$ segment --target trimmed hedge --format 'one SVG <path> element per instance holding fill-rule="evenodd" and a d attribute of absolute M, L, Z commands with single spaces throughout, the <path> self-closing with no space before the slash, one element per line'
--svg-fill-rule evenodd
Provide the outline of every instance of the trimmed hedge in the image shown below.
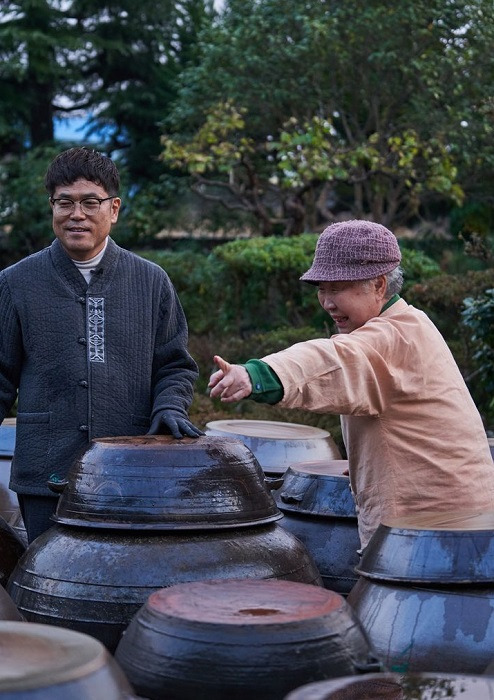
<path fill-rule="evenodd" d="M 300 276 L 311 266 L 318 234 L 303 234 L 295 237 L 286 238 L 274 237 L 241 239 L 219 245 L 211 252 L 183 251 L 143 251 L 138 254 L 162 266 L 168 273 L 177 290 L 187 316 L 191 333 L 235 333 L 242 337 L 283 327 L 295 327 L 310 326 L 324 331 L 327 326 L 327 315 L 319 306 L 315 287 L 299 281 Z M 440 268 L 433 260 L 419 251 L 403 250 L 402 265 L 405 271 L 405 290 L 416 282 L 439 274 Z"/>

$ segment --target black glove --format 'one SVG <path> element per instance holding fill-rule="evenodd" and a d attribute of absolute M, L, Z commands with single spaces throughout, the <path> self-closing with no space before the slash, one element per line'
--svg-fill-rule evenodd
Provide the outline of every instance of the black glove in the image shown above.
<path fill-rule="evenodd" d="M 165 410 L 156 414 L 152 421 L 150 429 L 147 434 L 149 435 L 166 434 L 170 434 L 177 439 L 181 439 L 184 435 L 189 437 L 196 438 L 205 434 L 192 424 L 187 417 L 177 411 L 171 410 Z"/>

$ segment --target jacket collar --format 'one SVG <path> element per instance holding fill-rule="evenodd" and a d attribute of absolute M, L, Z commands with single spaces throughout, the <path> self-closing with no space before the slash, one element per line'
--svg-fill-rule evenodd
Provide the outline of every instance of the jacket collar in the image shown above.
<path fill-rule="evenodd" d="M 66 283 L 79 294 L 85 294 L 88 288 L 88 286 L 80 272 L 64 249 L 57 237 L 52 243 L 50 247 L 50 253 L 54 264 L 57 270 Z M 105 253 L 89 286 L 92 293 L 100 293 L 108 283 L 113 274 L 120 252 L 119 246 L 109 237 Z"/>

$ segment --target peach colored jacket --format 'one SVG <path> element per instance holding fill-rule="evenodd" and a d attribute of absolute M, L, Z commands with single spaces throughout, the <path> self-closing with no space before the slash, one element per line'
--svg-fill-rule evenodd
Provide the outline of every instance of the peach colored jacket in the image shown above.
<path fill-rule="evenodd" d="M 400 299 L 380 315 L 353 332 L 296 344 L 286 350 L 262 358 L 277 374 L 284 388 L 284 396 L 279 406 L 340 414 L 344 440 L 348 455 L 351 487 L 356 499 L 361 543 L 364 548 L 380 522 L 390 517 L 409 515 L 423 511 L 474 510 L 494 510 L 494 467 L 483 423 L 454 359 L 441 334 L 426 315 Z"/>

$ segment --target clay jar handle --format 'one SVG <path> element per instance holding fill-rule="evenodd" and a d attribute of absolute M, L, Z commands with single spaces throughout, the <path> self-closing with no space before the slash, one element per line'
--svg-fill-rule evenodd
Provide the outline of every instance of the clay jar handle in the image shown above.
<path fill-rule="evenodd" d="M 69 482 L 55 474 L 52 474 L 49 478 L 47 482 L 46 482 L 49 489 L 55 493 L 59 494 L 63 492 Z"/>

